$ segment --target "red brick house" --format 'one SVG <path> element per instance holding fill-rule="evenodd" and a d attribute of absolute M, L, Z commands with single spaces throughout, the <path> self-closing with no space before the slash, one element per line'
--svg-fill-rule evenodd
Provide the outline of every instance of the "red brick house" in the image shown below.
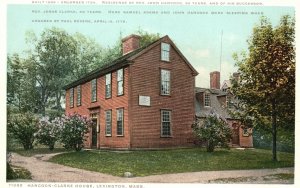
<path fill-rule="evenodd" d="M 232 146 L 245 147 L 253 147 L 253 138 L 251 134 L 252 130 L 242 126 L 241 122 L 237 119 L 232 118 L 228 112 L 228 110 L 235 110 L 234 102 L 237 102 L 233 95 L 227 90 L 231 87 L 231 83 L 229 80 L 225 80 L 220 89 L 220 72 L 215 71 L 210 73 L 210 88 L 195 88 L 196 98 L 195 102 L 196 114 L 196 118 L 205 118 L 212 110 L 226 119 L 229 124 L 232 128 L 233 132 L 231 143 Z M 232 77 L 237 78 L 238 76 L 235 72 Z"/>
<path fill-rule="evenodd" d="M 191 126 L 194 120 L 195 114 L 194 99 L 195 101 L 195 77 L 198 73 L 191 65 L 168 36 L 165 36 L 154 42 L 144 47 L 139 47 L 139 41 L 140 37 L 136 35 L 130 35 L 122 40 L 123 44 L 123 56 L 116 60 L 95 70 L 84 77 L 71 83 L 65 87 L 66 91 L 66 114 L 77 113 L 91 117 L 95 123 L 87 136 L 86 147 L 105 148 L 122 148 L 126 149 L 135 148 L 158 148 L 188 146 L 193 145 L 193 136 Z"/>

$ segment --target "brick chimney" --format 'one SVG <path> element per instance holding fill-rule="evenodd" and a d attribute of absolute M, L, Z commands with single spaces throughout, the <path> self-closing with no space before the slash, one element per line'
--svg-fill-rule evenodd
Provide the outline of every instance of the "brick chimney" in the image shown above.
<path fill-rule="evenodd" d="M 122 38 L 122 43 L 123 55 L 124 55 L 133 51 L 139 48 L 140 46 L 140 39 L 141 37 L 137 35 L 136 35 L 133 34 L 128 36 L 123 39 Z"/>
<path fill-rule="evenodd" d="M 210 75 L 210 88 L 213 89 L 220 89 L 220 72 L 218 71 L 213 71 L 215 72 L 211 72 Z"/>

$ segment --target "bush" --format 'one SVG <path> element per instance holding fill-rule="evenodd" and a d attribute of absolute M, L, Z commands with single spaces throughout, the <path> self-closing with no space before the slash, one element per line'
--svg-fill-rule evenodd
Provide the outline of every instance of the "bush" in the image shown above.
<path fill-rule="evenodd" d="M 39 122 L 39 129 L 36 135 L 36 137 L 39 143 L 48 146 L 50 150 L 53 150 L 56 142 L 59 138 L 60 133 L 62 128 L 63 123 L 61 119 L 62 118 L 56 118 L 50 121 L 48 116 L 44 117 L 42 117 Z"/>
<path fill-rule="evenodd" d="M 61 141 L 66 149 L 73 149 L 77 151 L 82 150 L 85 139 L 85 135 L 88 131 L 90 126 L 93 122 L 85 116 L 82 116 L 78 114 L 71 114 L 73 115 L 65 116 L 63 119 L 63 124 L 61 134 Z"/>
<path fill-rule="evenodd" d="M 229 148 L 228 144 L 231 138 L 232 134 L 232 132 L 230 128 L 225 119 L 220 117 L 220 116 L 215 113 L 210 113 L 204 120 L 198 119 L 196 121 L 192 126 L 194 133 L 199 140 L 204 142 L 206 143 L 206 147 L 208 152 L 213 152 L 216 146 L 224 147 Z"/>
<path fill-rule="evenodd" d="M 38 119 L 34 114 L 28 113 L 24 113 L 20 114 L 13 114 L 8 117 L 8 135 L 14 136 L 13 137 L 22 144 L 25 150 L 32 149 L 33 149 L 33 143 L 35 139 L 35 134 L 38 130 Z"/>

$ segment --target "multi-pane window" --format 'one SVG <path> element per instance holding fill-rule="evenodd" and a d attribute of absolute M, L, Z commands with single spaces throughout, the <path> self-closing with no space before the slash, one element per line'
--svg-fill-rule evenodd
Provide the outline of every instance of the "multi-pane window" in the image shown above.
<path fill-rule="evenodd" d="M 106 98 L 110 98 L 111 96 L 111 73 L 107 73 L 109 74 L 106 74 L 105 79 L 106 77 L 106 83 L 105 86 L 106 84 L 105 91 L 105 96 Z"/>
<path fill-rule="evenodd" d="M 211 101 L 210 100 L 210 94 L 209 93 L 205 93 L 204 98 L 204 106 L 210 106 Z"/>
<path fill-rule="evenodd" d="M 161 95 L 170 95 L 170 71 L 168 70 L 161 69 Z"/>
<path fill-rule="evenodd" d="M 169 61 L 170 53 L 170 44 L 165 43 L 161 43 L 161 60 L 165 61 Z"/>
<path fill-rule="evenodd" d="M 123 112 L 124 112 L 123 108 L 119 108 L 121 109 L 117 109 L 117 135 L 119 136 L 123 136 L 123 126 L 124 128 L 123 123 Z"/>
<path fill-rule="evenodd" d="M 105 110 L 105 116 L 106 128 L 105 130 L 106 136 L 111 136 L 112 130 L 112 122 L 111 124 L 112 120 L 112 112 L 111 110 L 107 110 L 106 112 Z"/>
<path fill-rule="evenodd" d="M 161 110 L 161 136 L 166 137 L 171 136 L 171 111 L 169 110 Z"/>
<path fill-rule="evenodd" d="M 97 101 L 97 80 L 95 79 L 94 78 L 91 82 L 91 101 L 93 102 Z"/>
<path fill-rule="evenodd" d="M 77 86 L 77 106 L 80 106 L 81 104 L 81 85 Z"/>
<path fill-rule="evenodd" d="M 124 94 L 123 87 L 123 78 L 124 80 L 123 73 L 123 69 L 119 69 L 117 72 L 117 95 L 122 95 Z"/>
<path fill-rule="evenodd" d="M 74 88 L 71 88 L 70 91 L 70 106 L 71 108 L 74 107 Z"/>

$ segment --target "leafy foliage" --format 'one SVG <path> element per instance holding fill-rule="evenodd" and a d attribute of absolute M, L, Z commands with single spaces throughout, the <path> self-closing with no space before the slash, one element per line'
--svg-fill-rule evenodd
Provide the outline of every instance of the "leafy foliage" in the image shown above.
<path fill-rule="evenodd" d="M 44 117 L 42 117 L 39 122 L 39 129 L 36 135 L 36 137 L 39 143 L 42 144 L 47 145 L 51 151 L 52 149 L 53 151 L 55 143 L 59 140 L 60 133 L 63 125 L 61 118 L 56 118 L 50 121 L 48 116 Z"/>
<path fill-rule="evenodd" d="M 243 52 L 240 57 L 236 54 L 234 54 L 240 75 L 240 79 L 233 81 L 232 93 L 239 99 L 242 113 L 238 114 L 241 118 L 250 117 L 253 121 L 248 124 L 255 123 L 255 126 L 262 126 L 271 131 L 273 138 L 273 160 L 277 160 L 276 155 L 276 144 L 277 126 L 279 125 L 294 130 L 295 112 L 295 31 L 295 20 L 288 16 L 283 16 L 278 26 L 274 28 L 266 17 L 262 17 L 260 23 L 253 28 L 253 33 L 251 37 L 248 41 L 248 46 L 249 54 Z"/>
<path fill-rule="evenodd" d="M 199 118 L 196 121 L 192 126 L 194 133 L 198 139 L 205 142 L 206 143 L 206 147 L 208 152 L 213 152 L 216 146 L 219 146 L 228 148 L 228 142 L 229 142 L 231 138 L 232 132 L 229 126 L 226 122 L 226 120 L 215 113 L 211 113 L 203 120 Z"/>
<path fill-rule="evenodd" d="M 91 126 L 92 122 L 91 120 L 84 116 L 82 116 L 78 114 L 67 115 L 63 120 L 63 124 L 61 132 L 61 141 L 66 149 L 73 149 L 77 151 L 81 150 L 83 148 L 85 139 L 85 134 L 88 133 L 89 127 Z"/>
<path fill-rule="evenodd" d="M 20 142 L 23 146 L 25 150 L 32 149 L 33 149 L 33 143 L 35 139 L 35 135 L 38 130 L 38 118 L 34 115 L 30 113 L 26 113 L 22 114 L 18 114 L 10 115 L 8 121 L 8 132 L 12 134 L 9 134 L 12 136 Z"/>

